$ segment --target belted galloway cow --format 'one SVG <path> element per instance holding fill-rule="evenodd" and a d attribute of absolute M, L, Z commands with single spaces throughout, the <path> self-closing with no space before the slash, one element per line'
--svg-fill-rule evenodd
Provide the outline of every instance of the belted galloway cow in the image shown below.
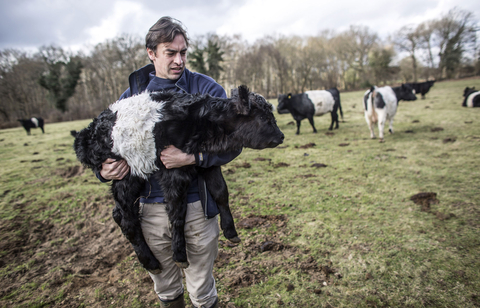
<path fill-rule="evenodd" d="M 464 107 L 480 107 L 480 91 L 474 89 L 476 88 L 474 87 L 471 88 L 467 87 L 464 90 L 464 95 L 463 93 L 464 99 L 462 105 Z"/>
<path fill-rule="evenodd" d="M 296 135 L 300 134 L 300 129 L 301 121 L 306 118 L 308 119 L 313 129 L 313 133 L 317 133 L 314 123 L 313 116 L 320 116 L 327 113 L 331 113 L 331 124 L 328 130 L 332 130 L 335 123 L 335 129 L 339 128 L 338 111 L 339 109 L 343 121 L 343 113 L 340 101 L 340 94 L 337 88 L 332 88 L 328 90 L 321 90 L 307 91 L 300 94 L 292 95 L 291 93 L 279 95 L 277 110 L 279 114 L 291 113 L 297 125 Z"/>
<path fill-rule="evenodd" d="M 417 99 L 415 93 L 414 95 L 413 90 L 408 84 L 404 84 L 398 87 L 393 87 L 388 86 L 380 87 L 373 86 L 365 92 L 363 100 L 365 118 L 370 130 L 371 138 L 375 138 L 374 128 L 374 124 L 378 124 L 380 142 L 384 142 L 384 126 L 387 120 L 389 120 L 389 132 L 393 134 L 393 120 L 397 110 L 398 104 L 400 100 L 412 101 Z"/>

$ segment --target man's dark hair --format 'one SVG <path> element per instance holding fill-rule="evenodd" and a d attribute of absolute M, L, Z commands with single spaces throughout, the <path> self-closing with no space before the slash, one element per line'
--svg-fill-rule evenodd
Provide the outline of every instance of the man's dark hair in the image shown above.
<path fill-rule="evenodd" d="M 155 52 L 158 44 L 165 43 L 169 43 L 173 42 L 174 38 L 179 34 L 183 35 L 188 48 L 189 42 L 186 30 L 183 24 L 178 20 L 168 16 L 164 16 L 157 21 L 149 30 L 146 36 L 146 47 L 154 51 Z"/>

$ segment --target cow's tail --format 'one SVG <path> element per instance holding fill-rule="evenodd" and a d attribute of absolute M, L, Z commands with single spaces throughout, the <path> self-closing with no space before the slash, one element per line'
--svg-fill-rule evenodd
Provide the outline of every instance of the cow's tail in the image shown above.
<path fill-rule="evenodd" d="M 378 116 L 375 110 L 374 103 L 374 101 L 376 93 L 375 89 L 376 89 L 373 85 L 372 87 L 369 94 L 367 95 L 371 96 L 367 99 L 367 105 L 368 103 L 367 111 L 369 107 L 371 111 L 370 116 L 370 121 L 375 124 L 378 122 Z M 368 111 L 367 112 L 368 114 Z"/>

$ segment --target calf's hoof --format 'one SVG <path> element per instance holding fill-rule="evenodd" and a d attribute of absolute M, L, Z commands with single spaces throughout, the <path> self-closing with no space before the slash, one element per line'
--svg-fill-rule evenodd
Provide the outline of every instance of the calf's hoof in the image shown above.
<path fill-rule="evenodd" d="M 237 236 L 236 236 L 232 238 L 228 238 L 229 241 L 233 243 L 240 243 L 241 241 L 241 239 Z"/>
<path fill-rule="evenodd" d="M 175 262 L 178 267 L 182 269 L 184 269 L 188 268 L 189 264 L 187 260 L 186 262 Z"/>
<path fill-rule="evenodd" d="M 152 274 L 157 275 L 161 273 L 162 271 L 162 269 L 160 268 L 156 269 L 150 270 L 147 271 L 150 272 Z"/>
<path fill-rule="evenodd" d="M 385 142 L 383 138 L 382 137 L 379 141 L 380 143 L 384 143 Z"/>

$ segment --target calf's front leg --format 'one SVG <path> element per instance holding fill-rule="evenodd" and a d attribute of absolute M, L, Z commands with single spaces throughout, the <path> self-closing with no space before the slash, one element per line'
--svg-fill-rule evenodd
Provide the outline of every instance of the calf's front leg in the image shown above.
<path fill-rule="evenodd" d="M 215 165 L 214 167 L 203 169 L 200 175 L 204 177 L 205 184 L 208 190 L 217 204 L 220 214 L 221 219 L 220 224 L 223 231 L 225 237 L 230 241 L 234 243 L 238 243 L 241 241 L 239 237 L 235 228 L 233 217 L 230 210 L 228 197 L 228 188 L 221 172 L 221 167 Z"/>

